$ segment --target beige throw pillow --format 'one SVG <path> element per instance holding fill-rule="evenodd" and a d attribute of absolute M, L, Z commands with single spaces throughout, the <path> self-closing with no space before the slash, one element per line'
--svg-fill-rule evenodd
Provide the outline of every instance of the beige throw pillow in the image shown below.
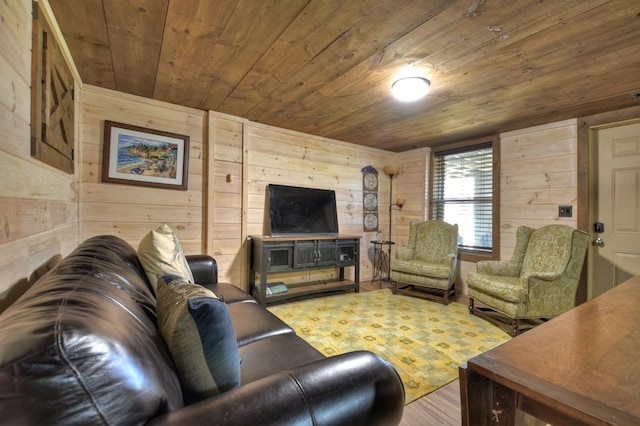
<path fill-rule="evenodd" d="M 138 248 L 138 257 L 145 271 L 155 293 L 157 293 L 157 284 L 158 278 L 167 275 L 179 276 L 189 283 L 194 283 L 194 279 L 185 257 L 182 247 L 178 238 L 171 228 L 168 225 L 164 224 L 157 229 L 148 233 L 141 241 Z"/>

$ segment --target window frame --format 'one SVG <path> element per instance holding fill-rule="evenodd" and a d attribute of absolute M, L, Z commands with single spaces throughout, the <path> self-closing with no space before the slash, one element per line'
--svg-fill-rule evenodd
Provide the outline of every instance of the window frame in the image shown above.
<path fill-rule="evenodd" d="M 444 151 L 461 150 L 472 150 L 476 147 L 484 145 L 490 144 L 493 151 L 492 156 L 493 167 L 492 182 L 492 248 L 491 252 L 459 248 L 459 260 L 474 262 L 485 260 L 498 260 L 500 257 L 500 139 L 498 134 L 490 136 L 441 145 L 432 147 L 430 157 L 429 188 L 428 219 L 433 219 L 433 212 L 434 168 L 434 159 L 436 155 Z"/>

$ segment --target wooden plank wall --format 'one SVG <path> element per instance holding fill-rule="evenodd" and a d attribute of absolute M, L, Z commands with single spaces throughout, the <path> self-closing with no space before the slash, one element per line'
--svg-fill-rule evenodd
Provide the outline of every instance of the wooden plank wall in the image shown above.
<path fill-rule="evenodd" d="M 248 121 L 241 118 L 210 112 L 209 143 L 212 161 L 209 162 L 210 188 L 208 195 L 210 199 L 208 214 L 208 253 L 214 257 L 218 264 L 220 281 L 232 283 L 247 291 L 246 264 L 248 258 L 245 245 L 246 233 L 246 197 L 245 190 L 246 174 L 244 166 L 245 148 L 245 131 Z"/>
<path fill-rule="evenodd" d="M 234 283 L 246 290 L 249 245 L 246 238 L 251 235 L 262 235 L 265 231 L 266 186 L 270 183 L 336 189 L 340 232 L 346 234 L 361 235 L 361 280 L 371 279 L 373 265 L 367 255 L 371 240 L 383 238 L 387 234 L 389 185 L 382 171 L 384 165 L 395 164 L 397 154 L 259 124 L 240 118 L 210 111 L 210 149 L 213 159 L 210 173 L 213 177 L 212 190 L 209 195 L 213 208 L 209 212 L 209 239 L 210 252 L 217 260 L 220 271 L 220 280 Z M 378 232 L 363 233 L 362 220 L 362 166 L 374 166 L 381 173 L 379 193 L 381 203 L 379 210 L 381 224 Z M 274 279 L 289 282 L 331 278 L 332 270 L 319 273 L 306 273 L 274 277 Z"/>
<path fill-rule="evenodd" d="M 525 225 L 537 228 L 544 225 L 557 223 L 577 227 L 578 206 L 577 199 L 577 120 L 572 119 L 501 134 L 501 256 L 503 260 L 511 257 L 515 243 L 515 236 L 518 226 Z M 573 217 L 567 218 L 558 216 L 559 205 L 571 205 L 573 209 Z"/>
<path fill-rule="evenodd" d="M 362 235 L 362 186 L 360 169 L 369 163 L 380 170 L 385 164 L 395 163 L 397 154 L 265 126 L 240 118 L 217 113 L 193 110 L 87 85 L 84 92 L 82 145 L 81 240 L 97 234 L 113 234 L 121 236 L 135 247 L 145 233 L 165 222 L 175 229 L 187 253 L 209 253 L 218 261 L 220 279 L 246 289 L 248 260 L 246 238 L 249 234 L 263 234 L 265 189 L 268 182 L 337 189 L 341 233 Z M 191 143 L 189 172 L 189 190 L 185 192 L 100 182 L 104 119 L 190 135 Z M 388 182 L 381 178 L 380 197 L 381 234 L 388 234 L 383 224 L 388 223 Z M 363 279 L 371 275 L 371 264 L 364 256 L 360 265 Z M 376 233 L 363 237 L 362 248 L 366 250 Z"/>
<path fill-rule="evenodd" d="M 578 206 L 577 199 L 577 120 L 572 119 L 500 134 L 501 142 L 501 168 L 500 259 L 510 259 L 513 253 L 517 228 L 523 224 L 536 228 L 544 225 L 557 223 L 577 227 Z M 465 279 L 468 272 L 475 271 L 475 262 L 461 262 L 458 289 L 467 294 Z M 573 209 L 573 218 L 560 218 L 558 214 L 558 205 L 571 205 Z"/>
<path fill-rule="evenodd" d="M 0 188 L 0 313 L 30 286 L 42 273 L 76 246 L 78 235 L 78 173 L 67 174 L 32 158 L 30 150 L 30 95 L 31 73 L 31 24 L 32 4 L 30 0 L 18 0 L 0 3 L 0 81 L 0 168 L 3 172 Z M 45 15 L 53 30 L 57 30 L 55 23 Z M 76 96 L 76 112 L 79 100 Z"/>
<path fill-rule="evenodd" d="M 110 234 L 119 236 L 137 249 L 139 242 L 146 233 L 164 223 L 169 224 L 179 237 L 185 252 L 189 254 L 203 253 L 205 246 L 204 206 L 206 186 L 204 176 L 205 154 L 203 146 L 207 123 L 205 112 L 87 85 L 83 90 L 81 148 L 81 164 L 82 168 L 80 206 L 81 223 L 80 234 L 81 241 L 95 235 Z M 104 120 L 128 124 L 190 136 L 188 191 L 144 187 L 135 185 L 118 184 L 101 182 Z"/>
<path fill-rule="evenodd" d="M 428 185 L 430 148 L 422 148 L 397 154 L 400 167 L 400 172 L 395 180 L 393 198 L 401 197 L 406 199 L 406 204 L 401 208 L 393 206 L 393 222 L 394 226 L 392 238 L 396 243 L 395 248 L 406 246 L 408 242 L 410 222 L 420 222 L 428 219 Z"/>
<path fill-rule="evenodd" d="M 407 203 L 401 211 L 394 206 L 393 223 L 393 234 L 406 244 L 409 223 L 413 220 L 424 220 L 426 166 L 430 150 L 425 148 L 398 154 L 258 124 L 241 118 L 210 111 L 210 149 L 213 159 L 210 173 L 213 178 L 209 217 L 209 252 L 217 259 L 221 281 L 247 284 L 248 245 L 245 239 L 251 235 L 262 235 L 265 231 L 266 185 L 270 183 L 336 189 L 341 233 L 361 235 L 361 280 L 369 280 L 372 275 L 371 239 L 388 240 L 389 179 L 382 170 L 385 165 L 400 164 L 401 172 L 394 183 L 394 194 L 407 198 Z M 379 173 L 379 232 L 364 233 L 362 226 L 362 167 L 372 165 Z M 308 273 L 277 276 L 272 279 L 289 282 L 331 278 L 331 271 L 324 271 L 330 275 Z"/>
<path fill-rule="evenodd" d="M 360 247 L 360 268 L 361 280 L 368 280 L 372 275 L 372 264 L 369 254 L 371 240 L 384 239 L 388 232 L 389 183 L 382 170 L 385 165 L 396 164 L 398 154 L 394 153 L 253 123 L 249 123 L 245 132 L 247 138 L 246 149 L 246 199 L 247 235 L 262 235 L 265 231 L 265 214 L 266 186 L 270 183 L 330 189 L 335 189 L 338 209 L 339 229 L 341 234 L 362 236 Z M 379 173 L 379 231 L 364 233 L 362 221 L 362 168 L 369 165 L 373 166 Z M 276 280 L 289 281 L 312 281 L 318 279 L 330 279 L 336 271 L 325 271 L 325 275 L 313 274 L 306 272 L 296 276 L 275 277 Z"/>

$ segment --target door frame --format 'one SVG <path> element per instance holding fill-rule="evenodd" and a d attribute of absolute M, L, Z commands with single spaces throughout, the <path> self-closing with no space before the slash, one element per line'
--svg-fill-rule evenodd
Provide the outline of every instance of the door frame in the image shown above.
<path fill-rule="evenodd" d="M 577 139 L 577 168 L 578 172 L 577 179 L 577 192 L 578 196 L 577 205 L 578 209 L 577 222 L 578 229 L 588 232 L 591 236 L 592 230 L 589 220 L 591 205 L 591 192 L 590 185 L 593 174 L 593 169 L 594 165 L 590 163 L 590 150 L 592 135 L 598 128 L 615 123 L 640 119 L 640 106 L 634 106 L 625 109 L 613 111 L 581 117 L 578 118 Z M 587 287 L 588 279 L 587 272 L 590 268 L 591 256 L 588 254 L 586 258 L 576 296 L 576 305 L 587 301 Z"/>

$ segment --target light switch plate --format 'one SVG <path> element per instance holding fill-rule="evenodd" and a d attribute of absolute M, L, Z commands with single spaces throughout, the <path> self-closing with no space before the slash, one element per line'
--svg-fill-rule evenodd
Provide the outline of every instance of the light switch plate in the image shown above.
<path fill-rule="evenodd" d="M 572 217 L 572 206 L 568 205 L 562 206 L 563 205 L 559 206 L 559 217 Z"/>

